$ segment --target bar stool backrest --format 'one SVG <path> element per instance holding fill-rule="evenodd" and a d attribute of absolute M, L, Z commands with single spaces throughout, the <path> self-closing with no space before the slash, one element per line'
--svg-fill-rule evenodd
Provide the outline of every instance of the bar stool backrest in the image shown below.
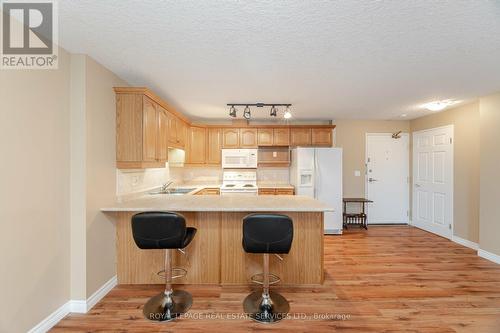
<path fill-rule="evenodd" d="M 137 246 L 141 249 L 176 249 L 184 247 L 183 243 L 186 235 L 186 223 L 183 216 L 172 212 L 144 212 L 136 214 L 132 217 L 132 231 L 134 240 Z"/>
<path fill-rule="evenodd" d="M 277 214 L 253 214 L 246 216 L 243 220 L 243 247 L 246 252 L 251 253 L 288 253 L 290 250 L 293 238 L 293 223 L 291 218 L 285 215 Z"/>

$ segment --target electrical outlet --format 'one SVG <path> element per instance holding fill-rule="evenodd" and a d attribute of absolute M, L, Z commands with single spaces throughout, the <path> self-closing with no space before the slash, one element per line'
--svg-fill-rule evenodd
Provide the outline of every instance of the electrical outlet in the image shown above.
<path fill-rule="evenodd" d="M 276 158 L 277 157 L 277 153 L 275 150 L 273 153 L 273 158 Z"/>
<path fill-rule="evenodd" d="M 355 170 L 354 172 L 354 176 L 356 177 L 360 177 L 361 175 L 360 171 L 359 170 Z"/>

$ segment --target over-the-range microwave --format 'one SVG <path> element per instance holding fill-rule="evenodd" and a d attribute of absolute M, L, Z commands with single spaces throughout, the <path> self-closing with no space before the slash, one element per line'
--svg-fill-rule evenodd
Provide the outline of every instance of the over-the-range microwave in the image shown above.
<path fill-rule="evenodd" d="M 257 168 L 257 149 L 222 149 L 222 168 Z"/>

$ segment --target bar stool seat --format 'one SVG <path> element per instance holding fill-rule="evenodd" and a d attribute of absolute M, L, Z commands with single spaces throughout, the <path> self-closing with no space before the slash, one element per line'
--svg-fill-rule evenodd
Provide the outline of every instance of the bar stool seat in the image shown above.
<path fill-rule="evenodd" d="M 189 310 L 192 304 L 192 295 L 186 291 L 180 290 L 172 290 L 172 279 L 178 277 L 186 275 L 187 271 L 181 268 L 172 268 L 172 250 L 176 250 L 183 249 L 189 245 L 194 238 L 197 228 L 186 227 L 185 219 L 182 215 L 170 212 L 146 212 L 135 214 L 132 218 L 132 231 L 134 240 L 137 246 L 141 249 L 165 249 L 165 291 L 151 298 L 144 306 L 143 313 L 147 319 L 155 321 L 170 321 L 178 317 Z M 176 276 L 172 276 L 172 272 L 179 269 L 185 273 Z"/>
<path fill-rule="evenodd" d="M 270 275 L 275 279 L 274 283 L 278 282 L 279 278 L 274 275 L 269 273 L 269 254 L 287 254 L 290 250 L 293 238 L 293 223 L 291 218 L 285 215 L 275 214 L 252 214 L 247 216 L 243 220 L 243 234 L 242 245 L 246 253 L 256 253 L 263 254 L 263 265 L 262 282 L 263 288 L 262 292 L 258 291 L 252 293 L 246 297 L 243 303 L 244 311 L 248 314 L 251 319 L 263 323 L 271 323 L 280 321 L 287 316 L 290 308 L 288 301 L 280 294 L 275 292 L 269 291 L 270 281 Z M 256 282 L 253 276 L 252 281 Z"/>

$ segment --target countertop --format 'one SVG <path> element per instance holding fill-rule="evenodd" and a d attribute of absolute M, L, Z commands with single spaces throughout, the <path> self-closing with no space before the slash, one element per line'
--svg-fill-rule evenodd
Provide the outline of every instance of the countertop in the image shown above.
<path fill-rule="evenodd" d="M 184 211 L 227 212 L 318 212 L 333 211 L 333 208 L 315 199 L 304 196 L 285 195 L 273 196 L 253 196 L 231 195 L 218 196 L 216 195 L 167 195 L 163 194 L 155 195 L 150 195 L 146 194 L 136 198 L 122 202 L 117 202 L 100 209 L 104 212 L 149 211 L 175 211 L 180 212 Z"/>

